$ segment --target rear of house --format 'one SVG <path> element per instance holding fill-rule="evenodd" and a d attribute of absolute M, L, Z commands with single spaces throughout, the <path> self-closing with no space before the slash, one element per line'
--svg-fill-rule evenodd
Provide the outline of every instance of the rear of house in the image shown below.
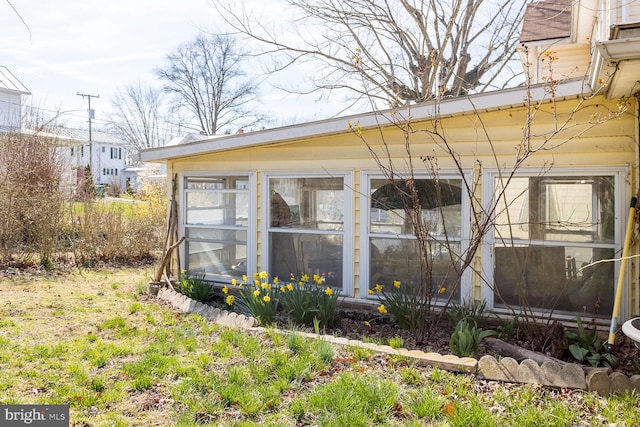
<path fill-rule="evenodd" d="M 262 270 L 286 280 L 290 275 L 317 274 L 353 302 L 375 302 L 371 292 L 378 284 L 388 286 L 395 280 L 414 287 L 427 277 L 437 304 L 449 297 L 454 301 L 484 300 L 493 311 L 509 313 L 524 309 L 565 319 L 584 314 L 605 320 L 610 317 L 620 268 L 619 258 L 623 247 L 631 197 L 636 195 L 638 184 L 638 106 L 633 84 L 626 81 L 639 57 L 606 50 L 619 42 L 601 34 L 596 25 L 587 41 L 579 39 L 574 21 L 593 5 L 573 1 L 568 30 L 547 46 L 545 40 L 527 41 L 539 49 L 538 61 L 553 56 L 558 67 L 571 68 L 561 53 L 582 49 L 593 61 L 577 77 L 553 78 L 543 72 L 529 76 L 531 85 L 461 98 L 440 100 L 403 109 L 314 122 L 275 129 L 207 139 L 142 152 L 142 161 L 166 162 L 168 175 L 176 180 L 179 230 L 186 239 L 181 249 L 181 268 L 222 285 Z M 403 186 L 415 187 L 422 220 L 428 230 L 429 272 L 421 272 L 418 244 L 402 191 Z M 625 275 L 621 320 L 640 313 L 639 268 L 635 258 L 631 258 Z M 398 180 L 391 187 L 383 166 L 390 164 Z M 639 254 L 635 239 L 629 254 Z M 628 40 L 632 50 L 639 39 Z"/>

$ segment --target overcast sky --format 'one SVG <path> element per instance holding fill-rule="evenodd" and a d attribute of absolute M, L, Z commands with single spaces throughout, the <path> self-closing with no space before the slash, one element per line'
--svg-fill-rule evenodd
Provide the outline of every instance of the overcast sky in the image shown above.
<path fill-rule="evenodd" d="M 215 31 L 220 28 L 220 21 L 209 0 L 9 0 L 24 19 L 26 26 L 14 12 L 6 0 L 0 0 L 0 65 L 6 66 L 32 93 L 25 103 L 49 110 L 73 111 L 71 119 L 81 126 L 87 115 L 87 100 L 76 93 L 100 95 L 99 99 L 91 99 L 98 126 L 111 106 L 111 100 L 116 90 L 139 80 L 160 86 L 152 70 L 163 65 L 165 55 L 180 44 L 189 41 L 201 30 Z M 275 91 L 270 85 L 263 85 L 260 92 L 266 108 L 280 124 L 289 120 L 323 118 L 332 113 L 327 105 L 314 102 L 313 98 L 300 100 L 290 97 L 283 101 L 284 95 Z M 263 5 L 271 0 L 261 0 Z M 305 111 L 305 117 L 300 116 L 301 111 Z"/>

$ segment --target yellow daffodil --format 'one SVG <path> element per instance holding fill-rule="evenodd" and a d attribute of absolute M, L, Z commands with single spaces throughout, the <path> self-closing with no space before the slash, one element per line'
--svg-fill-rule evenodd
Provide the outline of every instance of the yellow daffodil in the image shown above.
<path fill-rule="evenodd" d="M 276 277 L 273 279 L 274 284 L 278 285 L 277 284 L 279 283 L 279 279 L 280 278 Z"/>
<path fill-rule="evenodd" d="M 304 282 L 308 282 L 309 280 L 309 276 L 307 274 L 303 274 L 301 278 L 301 281 Z"/>
<path fill-rule="evenodd" d="M 287 284 L 286 288 L 288 289 L 286 290 L 293 291 L 293 286 L 290 282 L 289 284 Z"/>
<path fill-rule="evenodd" d="M 268 303 L 271 300 L 269 295 L 265 295 L 263 298 L 263 301 Z"/>
<path fill-rule="evenodd" d="M 348 129 L 352 129 L 353 125 L 354 124 L 350 121 L 349 120 L 347 127 L 348 125 Z"/>
<path fill-rule="evenodd" d="M 243 275 L 242 278 L 243 282 L 246 282 L 244 283 L 248 282 L 248 278 L 247 275 Z"/>
<path fill-rule="evenodd" d="M 257 272 L 253 274 L 253 279 L 256 280 L 260 278 L 259 272 L 258 274 Z"/>
<path fill-rule="evenodd" d="M 233 286 L 237 286 L 237 281 L 234 277 L 234 279 L 232 279 L 231 283 Z"/>
<path fill-rule="evenodd" d="M 400 288 L 401 282 L 397 280 L 394 280 L 393 285 L 396 288 Z"/>
<path fill-rule="evenodd" d="M 364 325 L 368 327 L 371 327 L 371 323 L 368 321 L 364 321 Z"/>
<path fill-rule="evenodd" d="M 378 293 L 382 292 L 383 288 L 380 284 L 376 284 L 375 287 L 375 292 L 379 292 Z"/>
<path fill-rule="evenodd" d="M 228 294 L 229 290 L 228 290 L 227 286 L 225 286 L 222 288 L 222 292 L 225 294 Z"/>
<path fill-rule="evenodd" d="M 281 292 L 285 292 L 286 290 L 287 289 L 283 286 L 281 286 L 280 289 Z"/>
<path fill-rule="evenodd" d="M 445 287 L 441 287 L 438 291 L 439 294 L 441 294 L 445 292 L 446 292 L 446 288 Z"/>
<path fill-rule="evenodd" d="M 262 289 L 269 289 L 270 287 L 271 286 L 267 283 L 261 283 L 261 285 L 260 285 Z"/>
<path fill-rule="evenodd" d="M 227 305 L 231 306 L 233 305 L 235 301 L 235 297 L 232 295 L 228 295 L 225 300 Z"/>
<path fill-rule="evenodd" d="M 313 279 L 316 284 L 320 284 L 324 282 L 324 278 L 322 277 L 318 274 L 314 274 Z"/>
<path fill-rule="evenodd" d="M 332 295 L 333 293 L 333 292 L 332 288 L 329 288 L 329 287 L 325 289 L 325 294 L 328 295 Z"/>
<path fill-rule="evenodd" d="M 260 281 L 256 279 L 255 281 L 254 279 L 254 284 L 256 287 L 260 286 L 261 282 Z"/>
<path fill-rule="evenodd" d="M 259 290 L 255 290 L 253 293 L 254 297 L 258 297 L 260 295 L 260 291 Z"/>
<path fill-rule="evenodd" d="M 368 293 L 369 295 L 373 295 L 374 293 L 375 292 L 371 289 L 368 289 Z"/>
<path fill-rule="evenodd" d="M 378 308 L 379 313 L 382 314 L 386 314 L 387 312 L 387 310 L 384 305 L 380 305 Z"/>
<path fill-rule="evenodd" d="M 259 273 L 259 277 L 262 279 L 266 279 L 268 276 L 267 272 L 265 271 L 263 271 Z"/>

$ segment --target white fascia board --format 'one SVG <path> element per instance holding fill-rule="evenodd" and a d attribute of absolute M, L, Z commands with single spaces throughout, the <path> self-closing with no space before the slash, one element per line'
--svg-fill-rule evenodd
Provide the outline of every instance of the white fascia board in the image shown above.
<path fill-rule="evenodd" d="M 521 87 L 482 93 L 465 97 L 447 98 L 437 102 L 430 102 L 400 108 L 392 114 L 391 110 L 335 118 L 284 127 L 227 136 L 221 136 L 185 144 L 140 150 L 139 160 L 145 162 L 162 162 L 172 159 L 243 148 L 248 148 L 349 132 L 348 123 L 358 124 L 363 130 L 392 124 L 403 117 L 410 117 L 412 121 L 428 120 L 436 115 L 441 118 L 471 114 L 486 111 L 495 111 L 524 106 L 528 97 L 534 102 L 540 102 L 551 97 L 546 85 L 536 85 L 531 87 Z M 590 86 L 580 78 L 559 84 L 555 89 L 555 99 L 559 100 L 593 94 Z"/>

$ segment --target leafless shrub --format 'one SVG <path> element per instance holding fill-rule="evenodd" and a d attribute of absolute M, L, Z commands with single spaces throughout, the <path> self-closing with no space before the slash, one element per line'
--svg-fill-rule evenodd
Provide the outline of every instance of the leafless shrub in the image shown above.
<path fill-rule="evenodd" d="M 94 265 L 105 262 L 126 262 L 144 259 L 155 255 L 162 247 L 162 238 L 165 227 L 166 204 L 161 185 L 143 184 L 143 191 L 134 199 L 88 201 L 73 206 L 71 216 L 73 241 L 71 249 L 77 262 L 82 265 Z"/>
<path fill-rule="evenodd" d="M 57 251 L 58 241 L 58 234 L 63 218 L 62 203 L 65 195 L 59 190 L 64 166 L 53 139 L 43 136 L 41 129 L 27 132 L 10 132 L 0 135 L 0 205 L 4 207 L 0 212 L 0 264 L 21 264 L 39 261 L 45 265 L 50 264 Z"/>

